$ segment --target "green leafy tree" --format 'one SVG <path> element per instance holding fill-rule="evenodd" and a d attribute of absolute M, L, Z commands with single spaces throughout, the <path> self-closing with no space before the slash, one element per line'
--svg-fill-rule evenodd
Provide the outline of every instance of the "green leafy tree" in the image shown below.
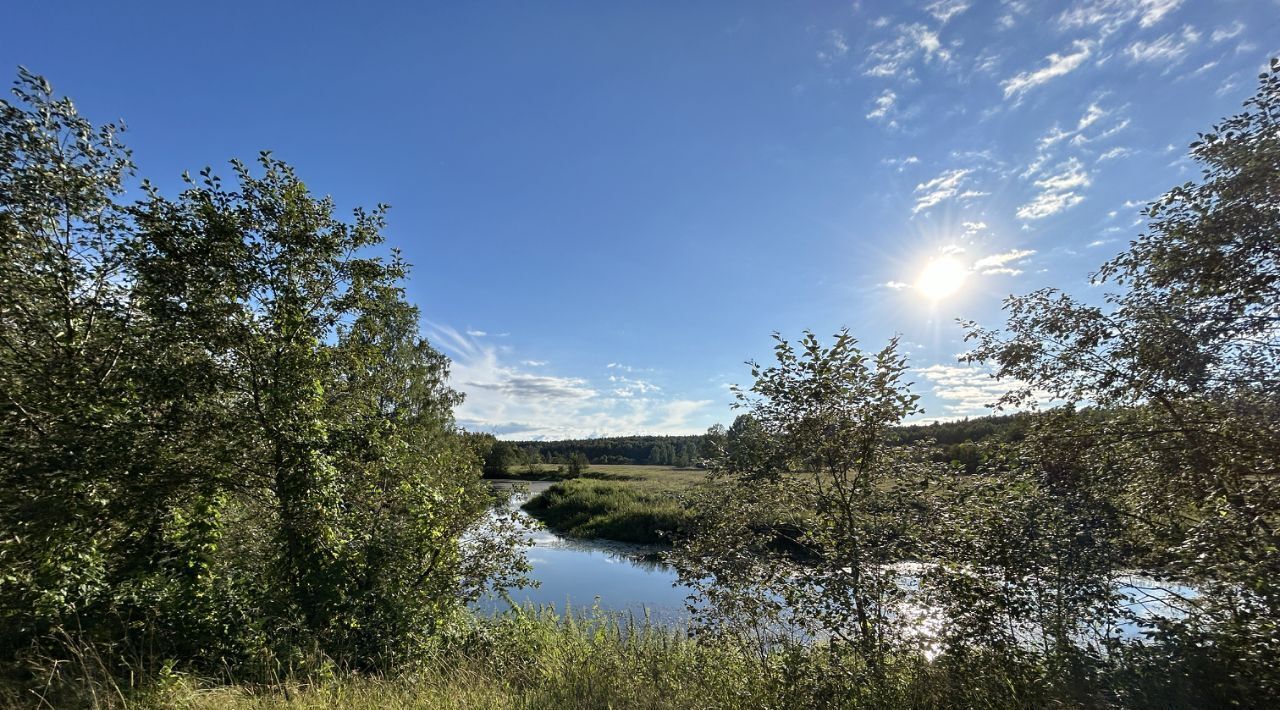
<path fill-rule="evenodd" d="M 461 398 L 446 386 L 447 360 L 417 335 L 417 310 L 405 302 L 400 284 L 407 267 L 396 255 L 390 260 L 361 255 L 380 242 L 384 208 L 356 211 L 353 223 L 334 218 L 332 200 L 313 198 L 287 165 L 263 154 L 260 177 L 236 162 L 237 189 L 228 191 L 208 170 L 175 201 L 154 191 L 136 210 L 140 239 L 137 255 L 138 304 L 147 321 L 163 326 L 155 350 L 187 380 L 194 366 L 214 384 L 216 406 L 203 408 L 204 419 L 218 422 L 225 445 L 210 448 L 227 456 L 206 457 L 206 480 L 222 480 L 246 493 L 240 504 L 259 513 L 271 542 L 267 568 L 275 581 L 263 594 L 264 612 L 291 643 L 320 643 L 330 653 L 367 659 L 426 634 L 450 606 L 465 600 L 461 535 L 486 513 L 491 496 L 475 474 L 479 460 L 454 430 L 451 409 Z"/>
<path fill-rule="evenodd" d="M 673 461 L 673 465 L 680 468 L 686 468 L 691 465 L 691 461 L 688 449 L 683 443 L 677 450 L 677 451 Z"/>
<path fill-rule="evenodd" d="M 1280 691 L 1280 539 L 1277 535 L 1280 405 L 1280 329 L 1280 61 L 1274 60 L 1243 112 L 1220 123 L 1191 145 L 1191 155 L 1202 167 L 1201 179 L 1175 187 L 1146 209 L 1149 230 L 1095 274 L 1095 284 L 1116 287 L 1098 307 L 1050 289 L 1006 300 L 1009 319 L 1004 331 L 969 326 L 977 345 L 968 359 L 996 364 L 998 375 L 1026 383 L 1003 401 L 1020 404 L 1042 394 L 1098 407 L 1101 415 L 1085 422 L 1090 443 L 1121 455 L 1127 486 L 1117 500 L 1147 554 L 1145 565 L 1194 581 L 1203 594 L 1180 602 L 1187 617 L 1152 623 L 1182 659 L 1206 658 L 1223 671 L 1206 673 L 1199 687 L 1220 689 L 1231 700 Z M 1095 467 L 1087 477 L 1103 476 Z"/>
<path fill-rule="evenodd" d="M 129 372 L 136 363 L 129 335 L 129 282 L 123 271 L 124 256 L 132 237 L 126 212 L 117 202 L 133 169 L 129 153 L 118 141 L 119 126 L 94 127 L 67 99 L 55 98 L 47 81 L 21 68 L 11 100 L 0 101 L 0 538 L 0 642 L 11 649 L 102 599 L 117 568 L 112 555 L 126 533 L 124 521 L 138 499 L 120 496 L 129 479 L 133 446 L 138 434 Z"/>
<path fill-rule="evenodd" d="M 586 456 L 580 452 L 574 452 L 569 457 L 567 463 L 567 472 L 570 477 L 577 477 L 583 475 L 589 467 L 589 462 Z"/>
<path fill-rule="evenodd" d="M 242 412 L 224 412 L 227 434 L 253 454 L 230 462 L 236 473 L 249 473 L 272 494 L 278 552 L 276 564 L 288 593 L 281 598 L 281 614 L 297 613 L 302 633 L 326 630 L 335 620 L 348 578 L 342 570 L 349 542 L 339 519 L 342 496 L 338 455 L 331 448 L 328 397 L 339 385 L 329 346 L 344 320 L 359 318 L 371 303 L 370 291 L 402 276 L 402 266 L 353 255 L 378 242 L 383 210 L 358 214 L 354 225 L 334 219 L 331 201 L 313 199 L 287 166 L 264 155 L 262 177 L 254 176 L 245 165 L 234 163 L 239 189 L 229 192 L 208 170 L 174 202 L 153 190 L 136 211 L 141 239 L 137 260 L 141 310 L 153 323 L 174 326 L 192 342 L 174 344 L 184 352 L 208 352 L 222 389 L 243 393 Z"/>
<path fill-rule="evenodd" d="M 509 474 L 515 466 L 519 464 L 523 457 L 522 452 L 515 444 L 505 441 L 495 440 L 488 453 L 484 458 L 484 470 L 486 475 L 500 476 Z"/>
<path fill-rule="evenodd" d="M 979 658 L 1011 682 L 1012 701 L 1028 705 L 1043 704 L 1045 697 L 1066 698 L 1083 705 L 1097 701 L 1098 675 L 1115 657 L 1118 642 L 1113 629 L 1130 619 L 1119 589 L 1121 573 L 1133 568 L 1128 519 L 1115 502 L 1126 486 L 1124 458 L 1092 437 L 1092 413 L 1066 408 L 1038 416 L 1025 439 L 1014 446 L 991 441 L 984 445 L 984 464 L 971 474 L 957 463 L 951 485 L 935 488 L 927 501 L 929 528 L 921 543 L 929 565 L 923 568 L 921 584 L 928 605 L 937 608 L 946 621 L 937 628 L 943 660 L 964 675 L 964 664 Z"/>
<path fill-rule="evenodd" d="M 206 170 L 174 199 L 146 184 L 144 200 L 128 207 L 118 203 L 132 166 L 112 127 L 94 128 L 40 78 L 22 71 L 12 101 L 0 103 L 0 600 L 0 653 L 10 662 L 55 638 L 94 644 L 107 660 L 146 651 L 203 669 L 232 667 L 252 674 L 320 655 L 357 668 L 384 667 L 414 655 L 437 629 L 488 586 L 520 582 L 519 530 L 480 478 L 481 448 L 457 430 L 451 413 L 462 397 L 447 386 L 448 361 L 418 334 L 419 312 L 403 297 L 407 265 L 396 255 L 380 257 L 384 207 L 339 219 L 329 198 L 315 198 L 287 165 L 263 153 L 257 172 L 235 161 L 233 189 Z"/>
<path fill-rule="evenodd" d="M 767 465 L 765 460 L 769 453 L 769 443 L 767 434 L 759 422 L 748 412 L 736 417 L 725 436 L 725 444 L 717 464 L 731 471 L 747 472 Z"/>
<path fill-rule="evenodd" d="M 790 630 L 831 639 L 833 653 L 848 655 L 838 667 L 849 674 L 881 663 L 906 625 L 890 622 L 906 593 L 890 565 L 914 552 L 913 503 L 917 484 L 932 470 L 919 450 L 891 446 L 889 431 L 917 408 L 902 379 L 907 367 L 894 342 L 875 354 L 863 353 L 846 330 L 827 347 L 809 332 L 797 346 L 777 337 L 774 366 L 751 365 L 755 385 L 738 395 L 750 418 L 740 417 L 728 434 L 731 450 L 736 443 L 750 445 L 716 459 L 707 486 L 691 504 L 696 514 L 690 535 L 678 543 L 672 557 L 683 581 L 697 590 L 697 604 L 708 604 L 712 613 L 698 618 L 703 627 L 754 639 L 762 658 L 777 641 L 776 634 Z"/>

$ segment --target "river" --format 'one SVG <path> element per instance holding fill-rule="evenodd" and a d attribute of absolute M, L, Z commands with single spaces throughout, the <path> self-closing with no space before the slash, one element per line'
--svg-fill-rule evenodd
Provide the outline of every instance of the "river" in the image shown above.
<path fill-rule="evenodd" d="M 677 623 L 687 617 L 685 601 L 690 589 L 678 584 L 675 570 L 657 559 L 663 548 L 593 539 L 589 540 L 566 538 L 547 530 L 518 508 L 521 504 L 554 484 L 546 481 L 493 480 L 492 485 L 502 488 L 522 486 L 528 489 L 512 497 L 511 503 L 532 543 L 525 551 L 532 568 L 530 578 L 538 582 L 538 586 L 509 590 L 510 600 L 522 606 L 554 607 L 558 612 L 570 608 L 584 612 L 594 606 L 604 611 L 629 613 L 664 623 Z M 1196 591 L 1188 586 L 1156 582 L 1143 575 L 1126 575 L 1117 579 L 1116 591 L 1124 600 L 1134 618 L 1175 617 L 1182 613 L 1169 602 L 1182 597 L 1196 597 Z M 508 609 L 510 604 L 501 598 L 487 597 L 476 604 L 479 609 L 492 612 Z M 1141 632 L 1139 626 L 1131 621 L 1119 624 L 1112 632 L 1126 638 L 1136 638 Z M 935 614 L 916 608 L 922 627 L 934 627 L 943 621 Z M 903 565 L 903 584 L 914 586 L 913 565 Z"/>
<path fill-rule="evenodd" d="M 675 571 L 655 558 L 663 549 L 655 546 L 632 545 L 601 540 L 581 540 L 562 537 L 543 528 L 520 510 L 519 518 L 533 542 L 525 552 L 532 567 L 530 578 L 538 582 L 539 586 L 509 590 L 510 598 L 520 605 L 551 606 L 560 612 L 567 608 L 586 609 L 595 606 L 610 612 L 630 612 L 641 618 L 646 614 L 653 620 L 667 622 L 679 621 L 685 614 L 684 603 L 689 590 L 676 584 Z M 553 482 L 494 480 L 493 486 L 508 488 L 517 485 L 528 487 L 528 491 L 513 497 L 512 504 L 517 510 L 522 503 L 550 486 Z M 507 601 L 487 597 L 478 604 L 481 609 L 494 611 L 507 608 Z"/>

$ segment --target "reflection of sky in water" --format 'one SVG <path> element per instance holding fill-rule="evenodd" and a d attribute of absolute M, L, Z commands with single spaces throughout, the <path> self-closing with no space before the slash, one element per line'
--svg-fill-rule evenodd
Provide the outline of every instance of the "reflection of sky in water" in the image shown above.
<path fill-rule="evenodd" d="M 532 568 L 530 578 L 539 582 L 539 587 L 509 590 L 510 599 L 521 605 L 552 606 L 559 611 L 566 608 L 585 609 L 595 606 L 610 612 L 627 612 L 661 621 L 677 621 L 685 616 L 684 601 L 690 590 L 684 587 L 675 587 L 676 575 L 673 569 L 653 558 L 661 548 L 600 541 L 567 539 L 543 529 L 537 529 L 533 520 L 521 514 L 521 520 L 529 524 L 533 545 L 525 551 Z M 477 604 L 481 610 L 492 611 L 507 609 L 508 605 L 503 599 L 489 597 Z M 529 496 L 550 487 L 550 482 L 528 483 Z M 527 494 L 512 503 L 517 506 L 527 499 Z"/>
<path fill-rule="evenodd" d="M 661 548 L 604 541 L 568 539 L 538 527 L 535 521 L 521 513 L 534 544 L 525 551 L 532 568 L 530 577 L 540 583 L 539 587 L 509 590 L 510 599 L 520 605 L 551 606 L 561 612 L 567 607 L 583 611 L 595 606 L 605 611 L 629 613 L 663 622 L 676 622 L 688 617 L 684 603 L 690 589 L 676 585 L 676 571 L 655 559 Z M 1195 590 L 1185 586 L 1159 583 L 1139 575 L 1118 578 L 1117 593 L 1126 599 L 1125 606 L 1136 619 L 1175 618 L 1182 616 L 1186 600 L 1195 599 Z M 945 622 L 939 610 L 928 605 L 908 601 L 896 614 L 909 627 L 905 635 L 919 643 L 927 656 L 934 657 L 940 650 L 932 640 Z M 908 563 L 894 566 L 904 589 L 916 591 L 922 566 Z M 1137 639 L 1143 630 L 1139 622 L 1129 621 L 1111 628 L 1110 635 Z M 499 611 L 509 608 L 506 600 L 489 596 L 476 605 L 483 611 Z M 527 493 L 512 502 L 516 506 L 550 486 L 551 482 L 530 482 Z M 511 485 L 505 481 L 495 481 L 498 486 Z"/>

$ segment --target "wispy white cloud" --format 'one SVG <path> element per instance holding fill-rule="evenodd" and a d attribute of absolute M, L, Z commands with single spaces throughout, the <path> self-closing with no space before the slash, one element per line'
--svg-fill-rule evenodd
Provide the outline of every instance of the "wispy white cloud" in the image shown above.
<path fill-rule="evenodd" d="M 966 200 L 987 195 L 988 193 L 973 189 L 964 189 L 968 177 L 973 173 L 973 169 L 963 168 L 958 168 L 946 171 L 929 181 L 917 184 L 914 191 L 916 200 L 912 212 L 914 214 L 950 199 Z"/>
<path fill-rule="evenodd" d="M 989 414 L 991 406 L 1007 393 L 1024 386 L 1021 381 L 1010 379 L 995 379 L 990 368 L 978 365 L 971 366 L 937 364 L 914 369 L 914 374 L 932 384 L 930 389 L 934 398 L 941 402 L 943 411 L 938 413 L 925 411 L 929 416 L 928 420 L 944 420 Z M 1042 391 L 1033 391 L 1032 398 L 1035 405 L 1042 405 L 1051 401 L 1049 394 Z"/>
<path fill-rule="evenodd" d="M 826 47 L 818 52 L 818 58 L 826 63 L 843 57 L 849 52 L 849 46 L 845 35 L 839 30 L 831 30 L 827 35 L 827 43 Z"/>
<path fill-rule="evenodd" d="M 1076 4 L 1063 11 L 1058 18 L 1058 25 L 1063 29 L 1088 28 L 1095 30 L 1102 40 L 1119 30 L 1123 26 L 1136 20 L 1141 28 L 1145 28 L 1153 26 L 1172 13 L 1182 4 L 1182 0 L 1093 0 Z"/>
<path fill-rule="evenodd" d="M 1035 254 L 1036 250 L 1022 249 L 1015 249 L 1006 252 L 989 255 L 981 258 L 974 262 L 973 269 L 985 275 L 1003 274 L 1008 275 L 1017 275 L 1023 272 L 1019 269 L 1012 268 L 1011 264 L 1016 264 Z"/>
<path fill-rule="evenodd" d="M 875 100 L 873 109 L 865 117 L 870 120 L 876 120 L 884 122 L 891 126 L 897 126 L 896 121 L 889 117 L 890 113 L 894 111 L 896 107 L 897 95 L 894 91 L 886 88 Z"/>
<path fill-rule="evenodd" d="M 1244 31 L 1245 27 L 1243 23 L 1237 20 L 1228 26 L 1216 28 L 1211 34 L 1210 38 L 1212 43 L 1218 43 L 1235 37 L 1239 35 Z"/>
<path fill-rule="evenodd" d="M 1021 179 L 1028 179 L 1041 173 L 1045 166 L 1053 160 L 1061 145 L 1066 143 L 1074 147 L 1079 147 L 1105 140 L 1122 131 L 1130 124 L 1129 119 L 1125 118 L 1113 122 L 1101 130 L 1096 130 L 1113 114 L 1112 110 L 1106 109 L 1095 102 L 1089 104 L 1072 128 L 1063 128 L 1056 123 L 1037 143 L 1035 157 L 1020 174 Z"/>
<path fill-rule="evenodd" d="M 924 8 L 928 12 L 941 23 L 945 24 L 953 18 L 969 9 L 970 3 L 966 0 L 935 0 Z"/>
<path fill-rule="evenodd" d="M 532 372 L 524 368 L 546 366 L 546 360 L 506 360 L 508 351 L 488 344 L 481 336 L 472 336 L 443 324 L 428 324 L 428 337 L 451 358 L 451 384 L 467 396 L 454 412 L 460 424 L 469 430 L 492 432 L 501 437 L 523 439 L 551 439 L 643 433 L 665 434 L 698 433 L 708 424 L 702 420 L 714 401 L 663 395 L 663 389 L 654 382 L 625 374 L 635 369 L 617 362 L 599 386 L 584 377 Z"/>
<path fill-rule="evenodd" d="M 990 256 L 984 256 L 977 261 L 973 262 L 974 269 L 982 270 L 994 266 L 1004 266 L 1013 262 L 1018 262 L 1036 253 L 1036 249 L 1009 249 L 1011 251 L 996 253 Z"/>
<path fill-rule="evenodd" d="M 1019 207 L 1016 213 L 1019 219 L 1036 220 L 1051 216 L 1080 203 L 1085 199 L 1077 190 L 1087 187 L 1091 184 L 1091 179 L 1078 159 L 1072 158 L 1057 166 L 1053 173 L 1041 179 L 1036 180 L 1034 184 L 1040 191 L 1031 201 Z"/>
<path fill-rule="evenodd" d="M 1217 60 L 1213 60 L 1203 64 L 1195 70 L 1189 73 L 1187 76 L 1198 76 L 1214 69 L 1221 63 Z"/>
<path fill-rule="evenodd" d="M 899 290 L 907 288 L 911 285 L 907 283 L 900 281 L 891 280 L 880 285 L 886 288 L 894 290 Z"/>
<path fill-rule="evenodd" d="M 1085 130 L 1101 119 L 1109 115 L 1109 111 L 1101 107 L 1096 103 L 1091 103 L 1077 122 L 1073 129 L 1064 129 L 1056 125 L 1044 136 L 1040 140 L 1037 147 L 1042 153 L 1048 149 L 1067 139 L 1074 139 L 1080 137 Z"/>
<path fill-rule="evenodd" d="M 1182 0 L 1143 0 L 1139 4 L 1141 15 L 1139 25 L 1144 28 L 1149 27 L 1159 22 L 1167 15 L 1173 12 L 1182 4 Z"/>
<path fill-rule="evenodd" d="M 618 375 L 611 375 L 608 379 L 613 388 L 612 392 L 615 396 L 629 398 L 661 391 L 661 387 L 646 380 Z"/>
<path fill-rule="evenodd" d="M 1017 24 L 1020 17 L 1027 14 L 1029 10 L 1028 3 L 1024 0 L 1001 0 L 1005 12 L 996 19 L 996 28 L 1002 30 L 1008 30 L 1013 28 Z"/>
<path fill-rule="evenodd" d="M 1108 115 L 1108 111 L 1103 109 L 1096 103 L 1092 103 L 1087 107 L 1086 111 L 1077 122 L 1075 132 L 1079 134 L 1102 118 Z"/>
<path fill-rule="evenodd" d="M 429 331 L 430 339 L 443 349 L 453 360 L 453 383 L 471 397 L 476 391 L 497 393 L 516 400 L 530 398 L 545 400 L 585 400 L 596 396 L 597 392 L 582 378 L 558 377 L 529 373 L 500 362 L 498 349 L 479 341 L 484 331 L 468 330 L 465 335 L 446 325 L 431 323 Z"/>
<path fill-rule="evenodd" d="M 881 162 L 886 165 L 891 166 L 896 168 L 897 172 L 903 172 L 908 166 L 917 164 L 921 161 L 916 155 L 910 155 L 903 158 L 884 158 Z"/>
<path fill-rule="evenodd" d="M 1126 48 L 1125 52 L 1132 62 L 1157 62 L 1167 64 L 1175 64 L 1181 61 L 1190 49 L 1200 38 L 1199 33 L 1192 27 L 1186 25 L 1181 32 L 1167 34 L 1153 41 L 1135 41 Z"/>
<path fill-rule="evenodd" d="M 898 26 L 894 37 L 873 44 L 868 50 L 868 55 L 864 65 L 864 73 L 871 76 L 900 78 L 910 76 L 913 71 L 910 65 L 919 57 L 926 63 L 937 62 L 945 64 L 951 61 L 950 51 L 943 46 L 936 32 L 921 23 Z"/>
<path fill-rule="evenodd" d="M 1223 81 L 1219 88 L 1215 90 L 1215 95 L 1221 97 L 1236 90 L 1240 85 L 1238 82 L 1239 77 L 1237 74 L 1233 74 Z"/>
<path fill-rule="evenodd" d="M 1101 162 L 1130 156 L 1135 152 L 1130 148 L 1122 146 L 1118 146 L 1110 149 L 1098 156 L 1095 162 Z"/>
<path fill-rule="evenodd" d="M 1083 64 L 1092 53 L 1092 42 L 1079 40 L 1073 43 L 1073 51 L 1065 54 L 1053 53 L 1046 57 L 1045 66 L 1035 70 L 1018 74 L 1001 83 L 1005 98 L 1018 97 L 1027 91 L 1073 71 Z"/>
<path fill-rule="evenodd" d="M 1076 135 L 1072 137 L 1071 142 L 1072 146 L 1079 146 L 1100 141 L 1104 141 L 1126 129 L 1131 123 L 1130 119 L 1126 118 L 1116 122 L 1108 127 L 1104 130 L 1093 135 L 1082 133 Z"/>

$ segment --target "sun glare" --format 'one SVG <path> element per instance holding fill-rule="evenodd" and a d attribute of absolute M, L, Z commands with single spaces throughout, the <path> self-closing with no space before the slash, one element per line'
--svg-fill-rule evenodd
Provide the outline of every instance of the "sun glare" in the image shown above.
<path fill-rule="evenodd" d="M 923 269 L 916 281 L 916 287 L 927 297 L 934 302 L 957 293 L 963 285 L 968 273 L 968 268 L 956 259 L 948 256 L 943 256 L 934 259 Z"/>

